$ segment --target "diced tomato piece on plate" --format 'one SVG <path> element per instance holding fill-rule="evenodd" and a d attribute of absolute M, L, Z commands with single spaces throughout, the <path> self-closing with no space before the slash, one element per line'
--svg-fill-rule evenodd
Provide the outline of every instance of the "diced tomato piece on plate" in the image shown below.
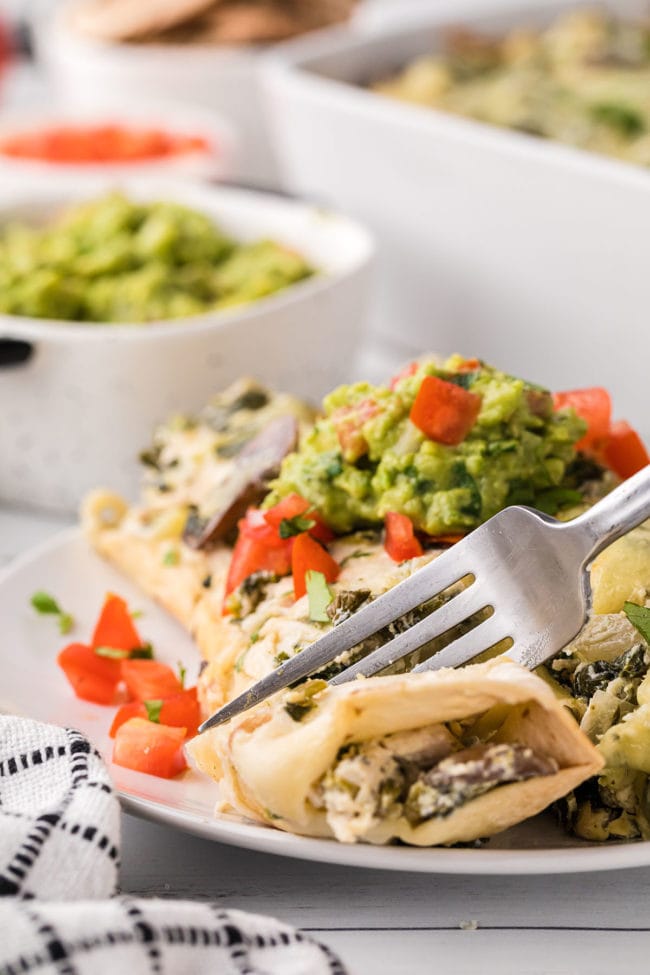
<path fill-rule="evenodd" d="M 423 380 L 410 412 L 410 419 L 428 438 L 444 445 L 453 446 L 462 442 L 474 425 L 481 408 L 481 396 L 455 384 L 434 376 L 426 376 Z"/>
<path fill-rule="evenodd" d="M 122 677 L 132 697 L 139 701 L 144 701 L 169 697 L 182 691 L 182 686 L 177 675 L 171 667 L 159 661 L 144 659 L 128 659 L 121 662 L 121 669 Z"/>
<path fill-rule="evenodd" d="M 415 535 L 412 521 L 408 516 L 395 512 L 388 512 L 385 517 L 385 535 L 384 546 L 387 553 L 393 560 L 400 563 L 423 554 L 422 546 Z"/>
<path fill-rule="evenodd" d="M 145 705 L 139 701 L 132 701 L 121 706 L 118 710 L 115 715 L 109 731 L 109 737 L 114 738 L 118 730 L 121 726 L 132 718 L 137 717 L 147 718 L 147 711 Z"/>
<path fill-rule="evenodd" d="M 591 387 L 580 389 L 553 393 L 553 402 L 556 410 L 571 408 L 587 423 L 587 432 L 575 445 L 577 450 L 589 452 L 598 452 L 603 446 L 608 438 L 611 424 L 611 399 L 607 390 L 601 387 Z"/>
<path fill-rule="evenodd" d="M 327 582 L 334 582 L 338 578 L 340 567 L 330 554 L 316 541 L 307 532 L 295 538 L 292 555 L 292 569 L 295 599 L 299 599 L 306 594 L 306 574 L 309 570 L 320 572 L 324 575 Z"/>
<path fill-rule="evenodd" d="M 160 722 L 165 725 L 177 727 L 185 727 L 187 736 L 192 737 L 196 735 L 198 727 L 201 722 L 200 708 L 197 696 L 197 687 L 192 687 L 179 694 L 171 696 L 163 701 L 160 713 Z"/>
<path fill-rule="evenodd" d="M 124 599 L 112 593 L 107 595 L 92 637 L 92 644 L 93 648 L 102 647 L 109 647 L 124 650 L 131 650 L 142 646 L 142 641 Z"/>
<path fill-rule="evenodd" d="M 119 686 L 122 680 L 121 662 L 96 655 L 92 647 L 78 643 L 71 643 L 58 654 L 57 661 L 64 672 L 77 697 L 83 700 L 106 705 L 119 703 L 120 698 Z"/>
<path fill-rule="evenodd" d="M 618 421 L 612 424 L 609 438 L 604 449 L 604 459 L 608 466 L 623 479 L 626 479 L 650 463 L 650 457 L 646 448 L 638 434 L 626 421 Z"/>
<path fill-rule="evenodd" d="M 165 778 L 172 778 L 187 767 L 182 748 L 187 729 L 166 726 L 138 717 L 133 717 L 118 728 L 115 738 L 113 753 L 113 762 L 123 767 Z"/>
<path fill-rule="evenodd" d="M 175 727 L 185 727 L 188 738 L 196 735 L 200 719 L 200 709 L 197 696 L 197 688 L 193 687 L 162 700 L 158 718 L 159 722 L 165 725 Z M 145 703 L 140 701 L 134 701 L 121 706 L 115 716 L 109 734 L 113 738 L 120 726 L 133 717 L 141 717 L 150 720 Z"/>

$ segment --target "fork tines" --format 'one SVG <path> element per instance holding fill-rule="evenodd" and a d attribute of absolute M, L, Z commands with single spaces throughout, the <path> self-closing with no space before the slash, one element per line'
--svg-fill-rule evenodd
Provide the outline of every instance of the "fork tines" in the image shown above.
<path fill-rule="evenodd" d="M 481 542 L 482 529 L 478 528 L 466 538 L 381 596 L 336 626 L 313 644 L 280 666 L 206 720 L 200 728 L 201 732 L 223 723 L 281 690 L 319 671 L 353 648 L 407 614 L 460 583 L 466 587 L 420 621 L 333 677 L 330 683 L 339 684 L 354 678 L 378 673 L 467 621 L 475 627 L 468 633 L 451 633 L 452 643 L 412 669 L 419 671 L 459 665 L 508 636 L 494 616 L 486 616 L 491 608 L 484 584 L 478 584 L 472 569 L 473 554 Z M 477 644 L 476 626 L 479 630 L 481 645 Z M 484 619 L 476 618 L 483 611 Z"/>

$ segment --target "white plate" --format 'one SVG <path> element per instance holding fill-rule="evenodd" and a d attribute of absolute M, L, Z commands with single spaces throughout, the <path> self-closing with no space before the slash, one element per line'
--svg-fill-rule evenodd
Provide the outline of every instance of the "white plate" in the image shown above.
<path fill-rule="evenodd" d="M 173 665 L 182 660 L 193 683 L 199 664 L 198 652 L 182 627 L 88 548 L 78 529 L 71 529 L 25 555 L 0 574 L 0 619 L 2 623 L 0 709 L 53 723 L 76 727 L 85 732 L 110 762 L 111 742 L 107 734 L 115 709 L 82 702 L 75 697 L 56 663 L 56 655 L 65 642 L 87 640 L 106 592 L 115 591 L 127 599 L 131 607 L 144 611 L 138 625 L 143 638 L 153 643 L 159 658 Z M 650 842 L 593 846 L 565 836 L 550 816 L 543 816 L 505 832 L 480 848 L 422 849 L 394 846 L 345 845 L 332 841 L 299 837 L 233 817 L 213 814 L 219 787 L 191 770 L 171 782 L 112 766 L 113 780 L 127 811 L 217 841 L 256 850 L 311 860 L 374 868 L 437 873 L 482 874 L 528 874 L 591 871 L 650 865 Z M 37 615 L 29 601 L 37 589 L 50 592 L 77 621 L 69 637 L 60 637 L 54 617 Z"/>

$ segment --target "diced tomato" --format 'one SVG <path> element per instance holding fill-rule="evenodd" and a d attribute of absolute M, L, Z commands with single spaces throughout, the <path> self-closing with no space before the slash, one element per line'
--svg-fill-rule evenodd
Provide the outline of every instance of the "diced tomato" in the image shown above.
<path fill-rule="evenodd" d="M 412 521 L 408 516 L 395 512 L 388 512 L 385 517 L 385 534 L 384 547 L 390 558 L 399 563 L 423 555 L 422 546 L 415 535 Z"/>
<path fill-rule="evenodd" d="M 312 510 L 312 506 L 309 501 L 296 493 L 291 493 L 271 508 L 266 510 L 263 515 L 267 523 L 279 532 L 282 521 L 289 520 L 304 515 L 315 524 L 307 530 L 311 536 L 325 543 L 332 541 L 334 537 L 334 533 L 318 513 Z"/>
<path fill-rule="evenodd" d="M 121 661 L 121 674 L 132 697 L 139 701 L 143 701 L 169 697 L 182 691 L 182 686 L 178 677 L 171 667 L 159 661 L 144 659 L 129 659 Z"/>
<path fill-rule="evenodd" d="M 553 402 L 556 410 L 571 408 L 587 423 L 587 432 L 575 445 L 577 450 L 596 453 L 602 448 L 609 434 L 611 423 L 611 399 L 609 393 L 602 387 L 591 387 L 582 389 L 553 393 Z"/>
<path fill-rule="evenodd" d="M 480 396 L 457 385 L 434 376 L 426 376 L 423 380 L 410 412 L 410 420 L 429 438 L 444 445 L 454 446 L 462 442 L 474 425 L 481 409 L 481 400 Z"/>
<path fill-rule="evenodd" d="M 162 724 L 154 723 L 139 717 L 133 717 L 118 728 L 115 738 L 113 753 L 113 763 L 131 769 L 165 778 L 172 778 L 187 767 L 182 748 L 186 733 L 186 728 L 170 727 Z"/>
<path fill-rule="evenodd" d="M 417 361 L 413 361 L 405 366 L 402 370 L 392 377 L 389 382 L 389 388 L 394 391 L 399 383 L 403 380 L 408 378 L 415 374 L 419 365 Z"/>
<path fill-rule="evenodd" d="M 63 670 L 77 697 L 90 702 L 107 705 L 120 703 L 119 687 L 122 681 L 121 662 L 99 656 L 95 653 L 92 647 L 78 643 L 71 643 L 58 654 L 57 662 Z"/>
<path fill-rule="evenodd" d="M 478 371 L 482 366 L 481 359 L 473 358 L 463 360 L 457 367 L 456 371 L 460 373 L 465 373 Z"/>
<path fill-rule="evenodd" d="M 114 738 L 119 728 L 125 723 L 135 717 L 147 718 L 147 711 L 144 703 L 137 701 L 131 701 L 121 706 L 115 714 L 109 733 L 110 737 Z"/>
<path fill-rule="evenodd" d="M 197 688 L 193 687 L 163 700 L 159 715 L 159 723 L 174 727 L 184 727 L 188 737 L 192 737 L 196 734 L 200 720 L 200 710 L 197 697 Z M 134 717 L 140 717 L 148 719 L 147 709 L 144 702 L 136 701 L 124 705 L 117 711 L 109 733 L 111 737 L 115 737 L 117 730 L 127 721 Z"/>
<path fill-rule="evenodd" d="M 266 546 L 281 548 L 286 545 L 286 540 L 281 539 L 277 530 L 274 526 L 270 525 L 266 519 L 265 513 L 258 509 L 249 508 L 244 519 L 241 519 L 239 523 L 239 533 Z"/>
<path fill-rule="evenodd" d="M 187 737 L 192 737 L 196 735 L 198 727 L 201 722 L 200 708 L 197 696 L 197 688 L 193 687 L 164 700 L 160 714 L 160 722 L 165 725 L 185 728 Z"/>
<path fill-rule="evenodd" d="M 606 464 L 619 475 L 622 479 L 626 479 L 650 463 L 650 457 L 646 448 L 638 434 L 626 421 L 617 421 L 611 425 L 609 438 L 605 446 L 603 454 Z"/>
<path fill-rule="evenodd" d="M 362 428 L 366 423 L 380 412 L 379 406 L 373 399 L 366 399 L 355 405 L 343 406 L 336 410 L 331 416 L 345 461 L 352 463 L 368 452 L 368 444 L 363 434 Z"/>
<path fill-rule="evenodd" d="M 110 647 L 122 650 L 131 650 L 142 645 L 142 641 L 134 624 L 125 600 L 115 594 L 109 593 L 106 598 L 92 636 L 92 647 Z"/>
<path fill-rule="evenodd" d="M 291 552 L 294 539 L 284 540 L 281 546 L 269 545 L 258 539 L 247 534 L 245 528 L 242 532 L 243 518 L 240 522 L 240 534 L 233 551 L 225 588 L 226 597 L 240 586 L 244 580 L 254 573 L 260 571 L 267 571 L 279 576 L 287 575 L 291 570 Z"/>
<path fill-rule="evenodd" d="M 11 135 L 0 141 L 0 153 L 13 157 L 71 164 L 114 162 L 118 163 L 142 161 L 190 152 L 209 150 L 208 141 L 201 136 L 177 135 L 153 128 L 136 129 L 114 124 L 80 126 L 65 125 Z"/>
<path fill-rule="evenodd" d="M 320 572 L 324 575 L 327 582 L 334 582 L 338 577 L 340 570 L 340 566 L 322 546 L 307 533 L 295 537 L 292 555 L 292 569 L 295 599 L 299 599 L 306 594 L 306 574 L 309 570 Z"/>

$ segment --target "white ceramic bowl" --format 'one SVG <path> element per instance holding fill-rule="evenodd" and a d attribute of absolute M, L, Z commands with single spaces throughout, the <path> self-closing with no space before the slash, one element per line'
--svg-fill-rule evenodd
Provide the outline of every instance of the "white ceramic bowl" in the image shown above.
<path fill-rule="evenodd" d="M 136 99 L 111 101 L 107 98 L 100 106 L 85 106 L 37 111 L 4 112 L 0 114 L 0 140 L 17 135 L 35 133 L 62 126 L 100 126 L 113 124 L 134 129 L 159 129 L 166 133 L 181 136 L 199 136 L 205 140 L 206 147 L 165 157 L 138 161 L 74 164 L 13 157 L 0 153 L 0 180 L 9 179 L 42 186 L 45 179 L 51 188 L 53 181 L 77 185 L 83 180 L 102 178 L 166 178 L 219 179 L 231 177 L 236 168 L 237 147 L 232 125 L 215 112 L 208 109 L 161 100 Z"/>
<path fill-rule="evenodd" d="M 238 240 L 271 237 L 300 251 L 322 273 L 242 308 L 209 313 L 189 319 L 141 325 L 67 323 L 0 315 L 0 362 L 15 359 L 15 364 L 0 368 L 0 499 L 60 510 L 73 510 L 87 490 L 102 483 L 133 496 L 138 482 L 137 455 L 148 443 L 154 425 L 175 412 L 197 410 L 213 392 L 241 375 L 253 375 L 272 386 L 315 400 L 339 382 L 354 378 L 354 360 L 363 324 L 373 246 L 364 228 L 337 214 L 272 195 L 180 183 L 127 182 L 121 186 L 134 199 L 171 199 L 207 213 Z M 1 192 L 0 223 L 9 218 L 43 219 L 52 209 L 92 194 L 88 190 Z"/>
<path fill-rule="evenodd" d="M 513 372 L 559 388 L 602 384 L 612 389 L 618 416 L 628 416 L 650 438 L 650 415 L 647 409 L 648 316 L 650 307 L 650 277 L 647 266 L 647 242 L 650 223 L 650 174 L 640 167 L 379 96 L 361 87 L 361 83 L 384 76 L 425 51 L 440 49 L 449 14 L 432 3 L 426 16 L 364 36 L 335 32 L 315 40 L 295 42 L 267 70 L 273 119 L 287 184 L 297 192 L 314 195 L 366 222 L 378 240 L 377 309 L 373 334 L 404 358 L 425 348 L 479 355 Z M 523 0 L 495 0 L 495 8 L 509 12 L 487 15 L 485 0 L 457 0 L 453 21 L 497 33 L 521 23 L 543 25 L 576 2 L 551 0 L 533 9 Z M 645 0 L 620 0 L 604 4 L 621 16 L 646 16 Z"/>
<path fill-rule="evenodd" d="M 37 52 L 47 74 L 55 96 L 65 106 L 93 110 L 104 103 L 119 100 L 126 104 L 134 98 L 169 99 L 214 110 L 232 123 L 240 147 L 234 176 L 238 181 L 271 188 L 278 186 L 278 172 L 261 91 L 260 66 L 265 49 L 254 46 L 178 45 L 107 43 L 84 36 L 69 26 L 68 12 L 72 3 L 62 3 L 53 17 L 34 21 Z"/>

